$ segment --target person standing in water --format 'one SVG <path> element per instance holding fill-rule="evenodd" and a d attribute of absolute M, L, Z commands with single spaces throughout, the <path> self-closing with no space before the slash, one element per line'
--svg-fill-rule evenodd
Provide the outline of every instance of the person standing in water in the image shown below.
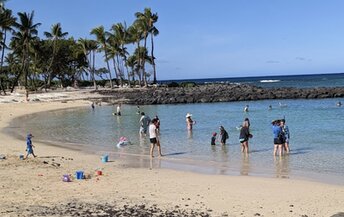
<path fill-rule="evenodd" d="M 215 147 L 216 143 L 216 138 L 217 134 L 215 131 L 212 135 L 211 140 L 211 145 L 214 145 Z"/>
<path fill-rule="evenodd" d="M 150 116 L 145 115 L 145 113 L 143 112 L 141 112 L 141 117 L 139 122 L 140 124 L 140 132 L 141 136 L 146 136 L 148 127 L 151 120 L 149 117 Z"/>
<path fill-rule="evenodd" d="M 276 156 L 278 151 L 280 157 L 282 156 L 282 152 L 284 141 L 283 137 L 283 133 L 282 129 L 280 125 L 280 120 L 275 120 L 273 121 L 272 122 L 272 127 L 274 138 L 274 148 L 273 155 Z"/>
<path fill-rule="evenodd" d="M 227 132 L 223 126 L 220 126 L 219 128 L 220 130 L 221 144 L 224 145 L 226 144 L 226 140 L 230 137 L 229 136 Z"/>
<path fill-rule="evenodd" d="M 288 126 L 285 123 L 285 119 L 282 119 L 280 123 L 280 125 L 282 129 L 282 131 L 284 135 L 284 143 L 283 148 L 285 152 L 286 150 L 286 153 L 289 153 L 290 151 L 289 144 L 290 134 Z"/>
<path fill-rule="evenodd" d="M 242 127 L 240 130 L 239 141 L 241 144 L 241 152 L 247 154 L 249 153 L 249 146 L 248 142 L 249 138 L 252 138 L 252 136 L 249 131 L 249 121 L 244 120 Z"/>
<path fill-rule="evenodd" d="M 116 111 L 118 116 L 121 116 L 121 104 L 120 102 L 117 106 L 117 107 Z"/>
<path fill-rule="evenodd" d="M 27 145 L 27 149 L 26 147 L 27 154 L 25 158 L 23 159 L 27 159 L 30 154 L 31 154 L 35 157 L 33 158 L 36 158 L 36 154 L 35 156 L 33 149 L 34 145 L 33 146 L 31 138 L 33 137 L 33 136 L 30 132 L 27 136 L 27 141 L 26 139 Z"/>
<path fill-rule="evenodd" d="M 156 144 L 157 145 L 160 158 L 162 156 L 161 151 L 160 141 L 159 143 L 158 141 L 158 131 L 156 126 L 157 122 L 157 119 L 154 118 L 150 124 L 149 127 L 149 136 L 151 145 L 150 150 L 150 155 L 153 159 L 154 155 L 153 156 L 154 149 Z"/>
<path fill-rule="evenodd" d="M 193 126 L 196 122 L 191 119 L 192 115 L 193 114 L 187 113 L 186 115 L 186 119 L 187 129 L 191 131 L 193 128 Z"/>

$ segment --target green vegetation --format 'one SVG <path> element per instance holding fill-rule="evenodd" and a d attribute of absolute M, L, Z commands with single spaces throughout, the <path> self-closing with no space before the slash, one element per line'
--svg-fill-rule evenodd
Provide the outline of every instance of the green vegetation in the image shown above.
<path fill-rule="evenodd" d="M 143 87 L 148 85 L 148 77 L 153 76 L 153 83 L 157 82 L 154 52 L 154 37 L 160 33 L 155 26 L 159 16 L 146 7 L 143 12 L 135 13 L 136 20 L 128 28 L 126 23 L 115 23 L 107 32 L 103 26 L 94 27 L 90 32 L 90 36 L 94 37 L 94 40 L 83 38 L 76 39 L 69 37 L 68 32 L 64 32 L 60 23 L 52 25 L 50 31 L 44 32 L 45 38 L 38 38 L 38 28 L 41 24 L 34 21 L 34 13 L 19 12 L 15 18 L 11 10 L 4 6 L 4 0 L 0 0 L 0 93 L 6 94 L 8 88 L 12 92 L 17 85 L 30 90 L 44 89 L 56 87 L 93 85 L 96 90 L 99 85 L 107 85 L 113 89 L 113 82 L 120 86 L 138 84 Z M 102 54 L 106 67 L 96 69 L 96 53 Z M 146 72 L 146 64 L 152 65 L 153 72 Z M 112 79 L 111 70 L 113 70 L 116 78 Z M 96 81 L 96 76 L 102 79 Z"/>

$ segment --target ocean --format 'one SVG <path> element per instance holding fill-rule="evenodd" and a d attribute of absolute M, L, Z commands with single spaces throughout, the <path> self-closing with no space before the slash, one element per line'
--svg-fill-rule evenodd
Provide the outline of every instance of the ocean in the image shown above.
<path fill-rule="evenodd" d="M 268 76 L 246 77 L 224 78 L 217 78 L 197 79 L 175 80 L 167 80 L 161 81 L 162 84 L 174 82 L 194 82 L 198 84 L 217 83 L 228 83 L 249 84 L 266 88 L 279 87 L 290 87 L 303 88 L 326 87 L 344 87 L 344 73 L 333 73 L 331 74 L 319 74 L 297 75 Z"/>
<path fill-rule="evenodd" d="M 339 184 L 344 184 L 344 163 L 344 144 L 343 135 L 344 129 L 344 107 L 335 106 L 338 101 L 344 101 L 343 97 L 335 99 L 315 99 L 271 100 L 213 103 L 164 105 L 151 105 L 141 106 L 140 110 L 152 117 L 158 115 L 161 121 L 161 144 L 164 157 L 150 160 L 149 155 L 149 139 L 139 137 L 139 121 L 140 117 L 137 113 L 137 107 L 133 105 L 122 105 L 122 116 L 115 116 L 111 114 L 117 110 L 115 106 L 97 106 L 94 111 L 89 107 L 83 108 L 53 111 L 34 114 L 16 119 L 12 122 L 10 128 L 16 135 L 24 137 L 28 131 L 32 132 L 37 140 L 78 150 L 96 153 L 100 156 L 107 153 L 114 160 L 120 158 L 127 162 L 127 167 L 166 168 L 184 170 L 211 174 L 232 175 L 242 175 L 287 178 L 300 178 Z M 271 126 L 271 120 L 285 118 L 291 134 L 290 146 L 291 153 L 281 158 L 273 156 L 273 138 Z M 311 80 L 308 76 L 302 77 L 305 81 L 296 81 L 294 76 L 288 77 L 290 84 L 299 85 L 305 83 L 311 87 L 316 87 L 320 81 L 330 86 L 343 86 L 344 74 L 338 75 L 314 76 Z M 250 119 L 253 138 L 249 141 L 250 153 L 248 157 L 240 153 L 239 132 L 238 128 L 246 116 Z M 216 146 L 210 146 L 210 140 L 213 132 L 218 132 L 221 125 L 225 127 L 229 134 L 227 145 L 222 146 L 218 140 Z M 262 77 L 249 81 L 263 84 L 268 83 L 272 85 L 284 85 L 288 82 L 285 76 L 278 77 Z M 185 114 L 191 112 L 196 123 L 192 132 L 186 131 Z M 116 145 L 122 136 L 127 137 L 132 144 L 118 148 Z M 249 105 L 249 112 L 243 112 L 244 105 Z M 271 82 L 261 82 L 266 80 Z"/>

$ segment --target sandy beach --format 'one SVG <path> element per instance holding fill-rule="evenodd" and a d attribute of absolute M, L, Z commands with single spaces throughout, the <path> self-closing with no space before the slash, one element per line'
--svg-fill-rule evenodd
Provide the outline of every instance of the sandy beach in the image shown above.
<path fill-rule="evenodd" d="M 35 101 L 25 102 L 23 95 L 9 96 L 0 96 L 0 154 L 5 155 L 6 159 L 0 161 L 0 216 L 93 216 L 158 216 L 222 216 L 344 216 L 344 186 L 291 179 L 266 178 L 246 176 L 230 176 L 208 175 L 163 169 L 139 168 L 128 168 L 121 159 L 113 158 L 107 163 L 102 163 L 99 155 L 89 154 L 35 142 L 33 137 L 34 150 L 38 157 L 34 159 L 31 155 L 28 160 L 19 160 L 19 153 L 25 153 L 26 144 L 24 140 L 19 140 L 3 132 L 13 118 L 37 112 L 52 110 L 86 106 L 90 106 L 89 98 L 98 97 L 87 92 L 74 92 L 54 94 L 29 95 L 31 99 L 40 99 Z M 72 182 L 62 182 L 62 175 L 67 174 L 74 176 L 76 170 L 83 170 L 88 178 L 84 180 L 72 180 Z M 101 168 L 103 175 L 97 176 L 95 172 L 97 168 Z"/>

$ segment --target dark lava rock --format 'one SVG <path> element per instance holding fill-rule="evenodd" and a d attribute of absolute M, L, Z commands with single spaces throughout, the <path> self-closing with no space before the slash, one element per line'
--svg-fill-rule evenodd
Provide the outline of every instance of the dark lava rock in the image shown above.
<path fill-rule="evenodd" d="M 73 203 L 61 204 L 57 205 L 59 206 L 52 207 L 36 206 L 30 207 L 29 214 L 26 214 L 26 216 L 110 216 L 126 216 L 141 217 L 150 216 L 173 217 L 182 217 L 180 216 L 192 217 L 197 216 L 206 217 L 210 216 L 208 213 L 204 212 L 190 210 L 186 210 L 180 209 L 176 207 L 172 210 L 164 210 L 160 208 L 155 205 L 148 207 L 144 204 L 136 205 L 131 205 L 127 204 L 121 207 L 114 204 L 97 204 L 83 203 L 71 202 Z"/>
<path fill-rule="evenodd" d="M 189 87 L 163 87 L 132 89 L 130 89 L 97 90 L 93 91 L 105 96 L 103 100 L 114 104 L 117 101 L 122 101 L 129 104 L 166 104 L 189 103 L 227 102 L 232 101 L 261 100 L 268 99 L 297 99 L 301 98 L 306 99 L 329 98 L 340 97 L 344 96 L 344 87 L 328 88 L 293 88 L 289 87 L 283 88 L 263 88 L 245 84 L 206 84 L 202 85 Z"/>

